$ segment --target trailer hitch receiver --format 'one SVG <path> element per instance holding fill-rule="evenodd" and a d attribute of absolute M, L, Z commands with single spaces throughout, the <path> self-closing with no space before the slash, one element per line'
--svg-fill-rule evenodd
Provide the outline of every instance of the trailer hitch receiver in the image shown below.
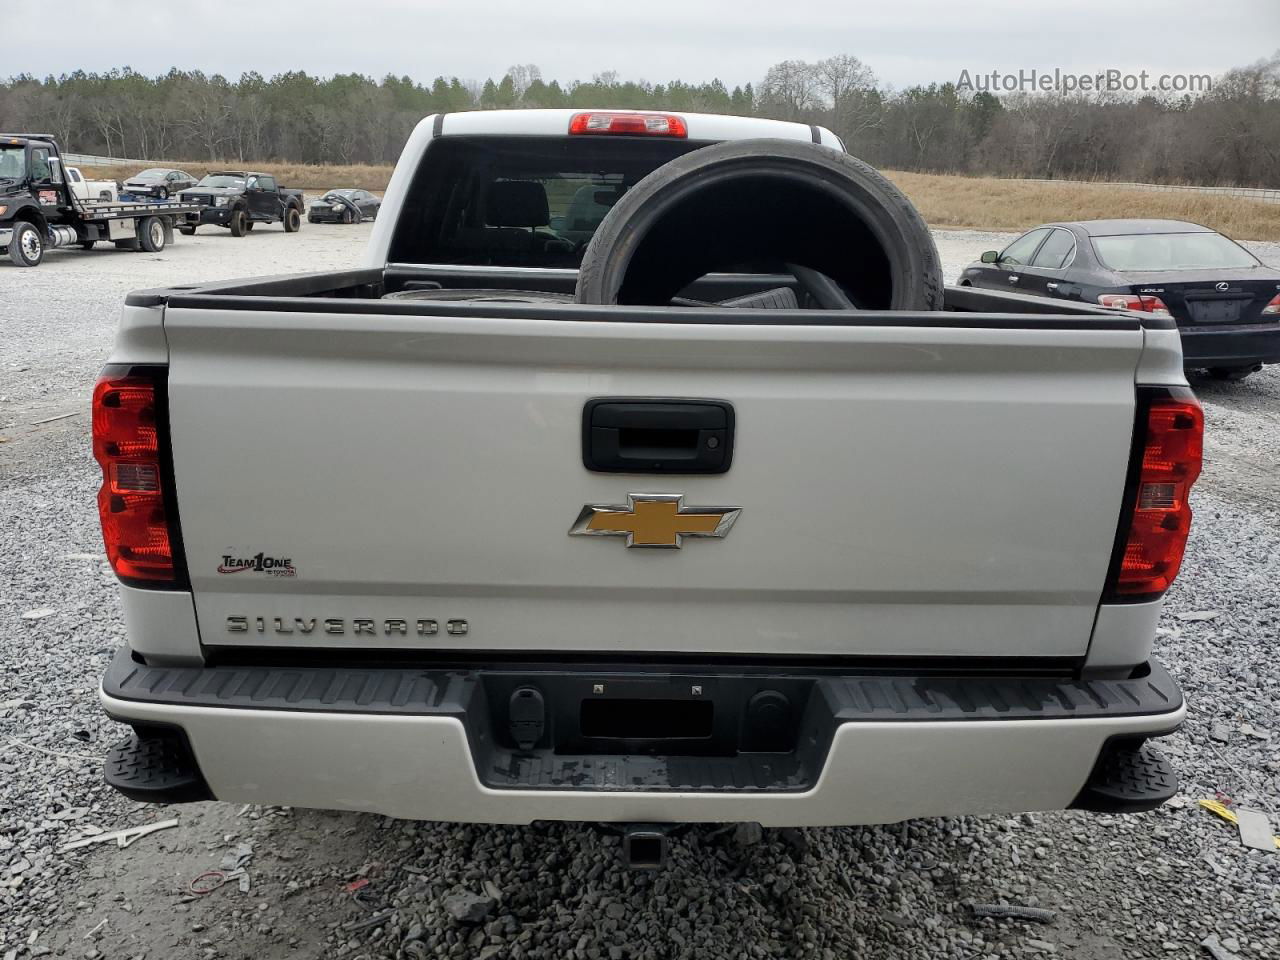
<path fill-rule="evenodd" d="M 623 827 L 622 857 L 627 869 L 634 870 L 656 871 L 665 867 L 668 856 L 670 833 L 669 828 L 663 824 L 630 824 Z"/>

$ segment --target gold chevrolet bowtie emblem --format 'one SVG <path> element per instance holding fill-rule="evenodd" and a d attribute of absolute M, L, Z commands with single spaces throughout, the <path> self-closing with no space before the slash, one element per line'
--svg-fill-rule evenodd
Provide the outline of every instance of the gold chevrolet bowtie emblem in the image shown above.
<path fill-rule="evenodd" d="M 585 505 L 569 534 L 576 536 L 626 536 L 626 547 L 651 547 L 680 548 L 684 537 L 725 537 L 742 510 L 736 507 L 684 507 L 682 495 L 652 494 L 629 494 L 627 505 Z"/>

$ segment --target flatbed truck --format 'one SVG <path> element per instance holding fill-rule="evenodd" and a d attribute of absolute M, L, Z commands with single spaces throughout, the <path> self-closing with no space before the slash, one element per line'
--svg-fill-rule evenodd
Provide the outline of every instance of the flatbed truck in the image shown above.
<path fill-rule="evenodd" d="M 40 266 L 48 249 L 73 246 L 89 251 L 99 242 L 110 242 L 121 249 L 157 252 L 172 242 L 175 219 L 200 210 L 200 204 L 183 201 L 158 202 L 90 201 L 76 198 L 55 139 L 43 133 L 0 134 L 0 250 L 18 267 Z"/>

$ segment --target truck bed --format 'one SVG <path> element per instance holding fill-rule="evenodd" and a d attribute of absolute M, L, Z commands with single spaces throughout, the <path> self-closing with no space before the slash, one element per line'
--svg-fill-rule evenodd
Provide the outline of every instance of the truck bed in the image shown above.
<path fill-rule="evenodd" d="M 264 277 L 132 291 L 126 299 L 130 306 L 157 306 L 173 301 L 176 306 L 274 310 L 302 308 L 346 312 L 363 311 L 435 315 L 439 308 L 462 314 L 493 309 L 492 305 L 380 299 L 387 294 L 427 284 L 450 288 L 541 291 L 573 294 L 577 270 L 477 268 L 393 263 L 384 268 L 369 268 Z M 591 313 L 647 322 L 768 323 L 787 324 L 803 320 L 805 325 L 952 325 L 951 313 L 981 314 L 965 323 L 999 326 L 1068 327 L 1099 329 L 1177 329 L 1169 318 L 1083 303 L 953 285 L 946 286 L 943 313 L 894 311 L 743 310 L 735 308 L 598 306 L 573 304 L 536 305 L 510 304 L 524 316 L 555 315 L 586 319 Z M 691 298 L 712 301 L 781 286 L 796 286 L 791 275 L 712 274 L 683 293 Z M 300 304 L 298 300 L 358 300 L 360 304 Z"/>

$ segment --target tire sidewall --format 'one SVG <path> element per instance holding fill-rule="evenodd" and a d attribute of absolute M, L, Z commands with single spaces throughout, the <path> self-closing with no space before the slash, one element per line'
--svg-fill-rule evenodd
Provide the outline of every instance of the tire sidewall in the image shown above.
<path fill-rule="evenodd" d="M 165 246 L 165 235 L 164 226 L 159 217 L 153 217 L 146 218 L 143 224 L 143 232 L 145 239 L 143 246 L 149 252 L 161 252 Z"/>
<path fill-rule="evenodd" d="M 584 252 L 577 289 L 578 303 L 616 303 L 632 259 L 649 232 L 686 199 L 704 188 L 740 178 L 767 175 L 796 177 L 851 210 L 867 226 L 886 253 L 894 278 L 890 309 L 934 310 L 942 307 L 943 282 L 936 247 L 922 217 L 901 191 L 873 168 L 858 159 L 829 148 L 788 140 L 744 140 L 730 141 L 695 150 L 656 169 L 625 193 L 605 217 Z"/>
<path fill-rule="evenodd" d="M 246 234 L 245 226 L 247 219 L 244 209 L 236 208 L 231 212 L 228 225 L 233 236 L 242 236 Z"/>
<path fill-rule="evenodd" d="M 45 252 L 45 244 L 39 229 L 27 221 L 15 221 L 9 247 L 10 259 L 18 265 L 25 267 L 35 267 L 42 263 Z M 34 235 L 36 246 L 36 252 L 34 258 L 28 256 L 22 245 L 23 241 L 28 233 Z"/>

